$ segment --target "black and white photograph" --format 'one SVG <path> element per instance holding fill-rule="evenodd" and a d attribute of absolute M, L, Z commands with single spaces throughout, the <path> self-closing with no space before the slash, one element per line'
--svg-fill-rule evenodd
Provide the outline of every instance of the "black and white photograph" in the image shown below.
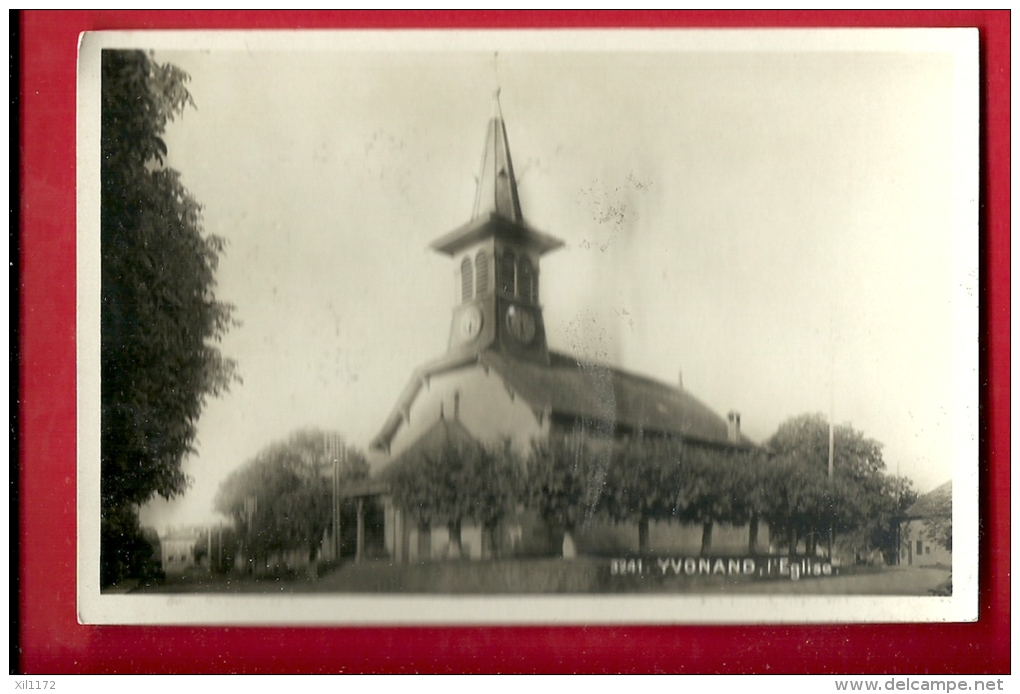
<path fill-rule="evenodd" d="M 156 32 L 86 33 L 79 47 L 78 94 L 78 613 L 82 623 L 179 624 L 731 623 L 969 621 L 978 618 L 978 38 L 974 29 L 919 30 Z"/>

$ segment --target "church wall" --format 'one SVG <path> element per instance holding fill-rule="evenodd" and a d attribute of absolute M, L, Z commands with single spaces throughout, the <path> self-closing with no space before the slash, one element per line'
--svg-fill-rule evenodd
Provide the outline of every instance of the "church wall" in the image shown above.
<path fill-rule="evenodd" d="M 495 370 L 486 371 L 482 366 L 476 365 L 434 376 L 422 388 L 410 407 L 409 420 L 396 433 L 391 444 L 391 458 L 397 456 L 415 441 L 440 418 L 440 411 L 448 419 L 458 418 L 461 424 L 481 442 L 494 442 L 509 436 L 521 453 L 526 453 L 533 438 L 546 435 L 547 426 L 540 425 L 531 407 L 520 397 L 512 396 Z M 459 394 L 459 404 L 455 403 L 455 394 Z"/>
<path fill-rule="evenodd" d="M 636 523 L 614 523 L 610 521 L 597 521 L 589 524 L 576 537 L 579 552 L 596 555 L 631 554 L 638 552 L 638 528 Z M 700 553 L 702 537 L 702 524 L 649 521 L 649 554 L 673 553 L 687 555 L 696 555 Z M 748 525 L 732 525 L 724 523 L 716 523 L 713 528 L 710 554 L 717 555 L 742 555 L 748 552 L 749 530 Z M 763 522 L 758 525 L 757 553 L 766 553 L 769 549 L 768 525 Z"/>
<path fill-rule="evenodd" d="M 416 527 L 409 531 L 407 545 L 407 560 L 411 562 L 444 560 L 449 558 L 450 535 L 444 523 L 431 528 L 430 552 L 428 556 L 424 558 L 420 556 L 418 539 L 419 533 Z M 482 532 L 480 527 L 464 522 L 461 529 L 461 550 L 463 558 L 482 559 Z"/>

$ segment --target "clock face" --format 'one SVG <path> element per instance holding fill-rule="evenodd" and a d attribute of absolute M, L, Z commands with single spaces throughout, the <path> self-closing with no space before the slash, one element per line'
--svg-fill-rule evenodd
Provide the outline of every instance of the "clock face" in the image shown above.
<path fill-rule="evenodd" d="M 506 322 L 508 330 L 513 337 L 524 344 L 530 343 L 534 338 L 536 330 L 535 320 L 529 311 L 517 306 L 511 306 L 507 309 L 506 316 Z"/>
<path fill-rule="evenodd" d="M 477 306 L 471 306 L 464 310 L 459 319 L 459 325 L 462 337 L 466 340 L 473 340 L 479 335 L 483 321 L 483 315 Z"/>

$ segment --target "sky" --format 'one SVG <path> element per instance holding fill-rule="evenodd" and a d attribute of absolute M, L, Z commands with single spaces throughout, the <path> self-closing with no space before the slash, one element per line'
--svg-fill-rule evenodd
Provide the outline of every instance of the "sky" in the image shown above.
<path fill-rule="evenodd" d="M 341 432 L 350 444 L 366 450 L 416 366 L 445 353 L 455 296 L 453 261 L 428 249 L 430 241 L 469 221 L 493 93 L 498 85 L 525 219 L 566 244 L 542 259 L 542 302 L 550 347 L 670 382 L 677 381 L 717 412 L 740 411 L 744 434 L 763 442 L 786 419 L 809 411 L 830 414 L 883 444 L 888 471 L 908 476 L 922 493 L 976 465 L 977 347 L 976 86 L 960 53 L 919 35 L 880 41 L 756 34 L 662 34 L 634 38 L 489 35 L 423 36 L 318 35 L 291 42 L 256 37 L 182 48 L 184 41 L 157 42 L 156 59 L 185 69 L 196 106 L 167 128 L 168 162 L 203 206 L 204 229 L 229 242 L 217 270 L 218 298 L 235 305 L 238 321 L 219 347 L 238 363 L 243 382 L 208 402 L 199 424 L 197 451 L 183 466 L 194 482 L 185 497 L 144 507 L 143 523 L 160 527 L 217 521 L 211 502 L 221 480 L 267 445 L 307 426 Z"/>

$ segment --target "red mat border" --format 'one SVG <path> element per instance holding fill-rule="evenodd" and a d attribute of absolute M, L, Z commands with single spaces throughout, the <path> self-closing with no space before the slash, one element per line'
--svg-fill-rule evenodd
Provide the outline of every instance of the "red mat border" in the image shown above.
<path fill-rule="evenodd" d="M 1010 39 L 1008 11 L 519 12 L 515 11 L 437 12 L 33 11 L 11 16 L 19 42 L 18 110 L 11 113 L 19 126 L 18 179 L 20 317 L 18 535 L 10 539 L 18 548 L 17 652 L 12 651 L 12 669 L 27 673 L 180 673 L 489 672 L 886 673 L 1004 673 L 1010 670 L 1010 556 L 1009 395 Z M 134 29 L 703 27 L 978 27 L 981 33 L 982 105 L 981 471 L 983 528 L 981 540 L 980 620 L 975 624 L 742 627 L 652 627 L 276 628 L 106 627 L 78 625 L 75 610 L 75 64 L 79 31 Z"/>

